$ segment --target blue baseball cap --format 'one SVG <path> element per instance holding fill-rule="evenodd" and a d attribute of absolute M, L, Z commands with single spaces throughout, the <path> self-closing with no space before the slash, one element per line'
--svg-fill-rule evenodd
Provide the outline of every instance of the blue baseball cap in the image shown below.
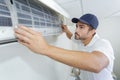
<path fill-rule="evenodd" d="M 92 27 L 92 28 L 97 29 L 99 23 L 97 17 L 95 15 L 91 14 L 85 14 L 79 18 L 73 18 L 72 21 L 73 23 L 77 23 L 79 21 Z"/>

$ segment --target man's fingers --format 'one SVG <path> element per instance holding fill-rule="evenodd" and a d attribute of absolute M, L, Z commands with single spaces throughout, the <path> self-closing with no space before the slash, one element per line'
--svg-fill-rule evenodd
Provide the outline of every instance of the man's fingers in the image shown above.
<path fill-rule="evenodd" d="M 27 37 L 18 33 L 15 33 L 15 36 L 21 41 L 25 43 L 29 43 L 28 44 L 30 43 L 30 39 Z"/>
<path fill-rule="evenodd" d="M 35 34 L 35 31 L 31 29 L 21 25 L 20 25 L 17 27 L 31 34 Z"/>
<path fill-rule="evenodd" d="M 30 40 L 32 37 L 34 35 L 28 32 L 23 29 L 19 28 L 15 28 L 14 31 L 15 29 L 15 34 L 18 33 L 16 34 L 22 35 L 29 38 Z"/>
<path fill-rule="evenodd" d="M 27 47 L 29 47 L 30 44 L 25 42 L 22 40 L 18 39 L 18 42 L 23 45 Z"/>

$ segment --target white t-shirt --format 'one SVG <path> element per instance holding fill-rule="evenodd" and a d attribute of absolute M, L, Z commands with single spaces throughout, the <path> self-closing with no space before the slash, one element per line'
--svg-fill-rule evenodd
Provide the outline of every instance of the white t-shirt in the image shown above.
<path fill-rule="evenodd" d="M 101 39 L 96 33 L 90 42 L 87 46 L 84 46 L 82 42 L 79 40 L 75 40 L 73 35 L 72 40 L 73 41 L 78 44 L 78 50 L 83 51 L 90 52 L 94 51 L 98 51 L 102 52 L 106 57 L 107 55 L 107 57 L 109 61 L 109 62 L 108 66 L 103 69 L 103 70 L 98 73 L 91 72 L 83 70 L 80 70 L 81 74 L 80 72 L 80 76 L 81 80 L 113 80 L 112 76 L 111 72 L 112 74 L 113 68 L 114 58 L 114 54 L 113 49 L 109 41 L 104 39 Z"/>

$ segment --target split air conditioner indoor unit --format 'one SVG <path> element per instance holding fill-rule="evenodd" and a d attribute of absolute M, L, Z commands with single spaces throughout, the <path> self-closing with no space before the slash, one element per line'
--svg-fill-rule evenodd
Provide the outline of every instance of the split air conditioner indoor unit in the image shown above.
<path fill-rule="evenodd" d="M 64 18 L 63 14 L 60 13 L 56 11 L 49 7 L 37 0 L 0 0 L 0 44 L 10 42 L 16 41 L 15 38 L 13 29 L 18 25 L 18 24 L 23 25 L 27 27 L 29 27 L 37 31 L 43 32 L 41 33 L 45 36 L 53 35 L 56 35 L 61 33 L 61 27 L 60 27 L 62 23 L 63 18 Z"/>

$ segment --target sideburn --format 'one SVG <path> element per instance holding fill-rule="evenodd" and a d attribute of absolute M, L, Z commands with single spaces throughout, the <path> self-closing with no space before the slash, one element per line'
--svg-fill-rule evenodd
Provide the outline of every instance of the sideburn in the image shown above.
<path fill-rule="evenodd" d="M 87 33 L 88 35 L 89 31 L 93 30 L 94 28 L 88 25 L 89 29 L 88 29 L 88 33 Z M 96 33 L 96 32 L 92 35 L 93 37 Z"/>

